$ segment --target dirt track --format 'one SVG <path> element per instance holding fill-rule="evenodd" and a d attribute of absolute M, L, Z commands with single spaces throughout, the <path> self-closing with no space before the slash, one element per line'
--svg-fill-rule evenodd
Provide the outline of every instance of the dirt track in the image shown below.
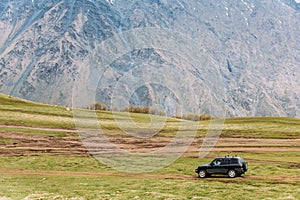
<path fill-rule="evenodd" d="M 37 134 L 32 134 L 9 131 L 4 130 L 0 130 L 0 139 L 6 140 L 6 142 L 0 142 L 0 155 L 14 156 L 15 155 L 38 155 L 42 153 L 44 154 L 59 155 L 88 155 L 88 151 L 85 147 L 80 137 L 62 137 L 62 138 L 50 136 L 45 136 Z M 220 138 L 212 151 L 225 152 L 300 152 L 300 139 L 262 139 L 240 138 Z M 141 153 L 154 151 L 165 146 L 173 139 L 172 137 L 156 136 L 152 138 L 146 139 L 117 134 L 108 134 L 107 136 L 111 143 L 115 144 L 120 148 L 124 149 L 131 152 L 141 152 Z M 186 155 L 191 156 L 195 156 L 199 154 L 199 150 L 203 141 L 202 138 L 195 138 L 192 144 L 187 151 Z M 76 130 L 55 129 L 43 128 L 38 128 L 0 125 L 0 127 L 15 128 L 22 128 L 46 131 L 65 132 L 76 132 Z"/>
<path fill-rule="evenodd" d="M 76 137 L 67 137 L 59 138 L 55 137 L 38 135 L 22 133 L 17 133 L 0 130 L 0 138 L 13 141 L 11 142 L 0 143 L 0 155 L 7 155 L 11 156 L 16 155 L 23 155 L 45 153 L 49 153 L 57 155 L 73 155 L 86 154 L 86 150 L 83 146 L 80 140 Z"/>
<path fill-rule="evenodd" d="M 73 155 L 88 156 L 89 152 L 85 147 L 79 137 L 61 137 L 45 136 L 37 134 L 31 134 L 4 130 L 0 130 L 0 139 L 6 142 L 0 142 L 0 156 L 38 155 L 36 156 L 51 155 L 55 156 L 59 155 L 68 156 Z M 223 152 L 300 152 L 300 139 L 261 139 L 239 138 L 220 138 L 212 151 Z M 176 179 L 193 180 L 200 179 L 194 174 L 189 175 L 179 174 L 139 174 L 108 172 L 83 172 L 30 170 L 26 170 L 0 169 L 0 174 L 13 175 L 30 175 L 53 176 L 61 175 L 62 176 L 112 176 L 138 178 Z M 135 138 L 130 136 L 115 134 L 108 134 L 107 136 L 111 142 L 124 149 L 134 152 L 150 152 L 162 147 L 169 143 L 172 137 L 157 136 L 147 140 Z M 300 181 L 298 176 L 281 177 L 281 176 L 268 177 L 252 176 L 247 176 L 234 179 L 229 179 L 225 177 L 213 177 L 202 180 L 205 181 L 234 182 L 234 183 L 247 182 L 253 180 L 257 181 L 264 180 L 271 184 L 294 184 L 299 185 Z M 195 138 L 192 144 L 184 155 L 192 157 L 199 155 L 199 149 L 202 143 L 202 138 Z M 38 128 L 0 125 L 0 127 L 13 128 L 22 128 L 38 130 L 61 132 L 76 132 L 76 130 L 53 129 L 45 128 Z M 299 168 L 299 163 L 285 163 L 295 167 Z M 255 161 L 260 163 L 260 160 Z"/>
<path fill-rule="evenodd" d="M 170 174 L 144 174 L 146 173 L 140 174 L 125 173 L 111 172 L 81 172 L 75 171 L 77 172 L 65 171 L 54 171 L 32 170 L 13 170 L 0 170 L 0 174 L 7 175 L 30 175 L 53 176 L 69 176 L 73 177 L 80 176 L 104 177 L 107 176 L 112 177 L 119 176 L 117 177 L 141 178 L 166 179 L 193 180 L 214 181 L 235 183 L 246 182 L 254 180 L 258 181 L 262 180 L 266 181 L 271 184 L 294 184 L 299 185 L 300 181 L 298 176 L 288 176 L 290 177 L 282 176 L 271 176 L 267 177 L 255 176 L 246 176 L 238 177 L 234 179 L 228 178 L 225 176 L 213 176 L 209 178 L 201 179 L 196 175 Z"/>

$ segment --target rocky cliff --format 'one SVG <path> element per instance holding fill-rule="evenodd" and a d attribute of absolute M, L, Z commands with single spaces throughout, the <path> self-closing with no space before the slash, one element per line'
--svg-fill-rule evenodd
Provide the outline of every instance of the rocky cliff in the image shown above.
<path fill-rule="evenodd" d="M 46 103 L 66 105 L 87 106 L 95 101 L 101 102 L 112 108 L 121 108 L 128 105 L 150 106 L 164 111 L 169 115 L 177 115 L 181 113 L 210 113 L 218 115 L 237 116 L 281 116 L 300 117 L 300 79 L 300 4 L 293 0 L 245 0 L 235 1 L 157 0 L 149 1 L 143 0 L 135 1 L 109 0 L 43 0 L 39 1 L 29 0 L 1 0 L 0 8 L 0 92 L 35 101 Z"/>

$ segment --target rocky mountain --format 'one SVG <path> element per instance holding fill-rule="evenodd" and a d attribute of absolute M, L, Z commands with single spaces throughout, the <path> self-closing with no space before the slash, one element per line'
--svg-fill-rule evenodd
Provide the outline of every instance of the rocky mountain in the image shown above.
<path fill-rule="evenodd" d="M 109 108 L 120 109 L 129 105 L 138 105 L 154 107 L 164 111 L 169 115 L 177 115 L 183 113 L 209 113 L 221 116 L 281 116 L 300 117 L 300 36 L 300 2 L 293 0 L 240 0 L 236 1 L 176 0 L 137 0 L 131 1 L 111 0 L 1 0 L 0 8 L 0 92 L 38 102 L 85 107 L 96 101 L 106 104 Z"/>

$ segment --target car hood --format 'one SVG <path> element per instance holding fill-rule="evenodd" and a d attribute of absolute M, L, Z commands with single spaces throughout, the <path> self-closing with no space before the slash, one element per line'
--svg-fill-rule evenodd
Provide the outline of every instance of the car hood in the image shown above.
<path fill-rule="evenodd" d="M 198 167 L 198 168 L 205 167 L 209 167 L 211 165 L 209 164 L 204 164 L 199 166 Z"/>

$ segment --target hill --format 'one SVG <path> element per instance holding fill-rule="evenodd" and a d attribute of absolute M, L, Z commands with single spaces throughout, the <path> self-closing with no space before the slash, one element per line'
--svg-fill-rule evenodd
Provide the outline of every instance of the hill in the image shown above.
<path fill-rule="evenodd" d="M 143 138 L 136 134 L 137 129 L 129 130 L 124 128 L 114 120 L 119 116 L 124 116 L 124 113 L 114 113 L 106 111 L 97 111 L 97 115 L 102 132 L 117 146 L 129 152 L 135 152 L 145 156 L 147 152 L 152 152 L 164 147 L 167 143 L 173 140 L 178 131 L 179 124 L 187 122 L 190 126 L 197 125 L 197 132 L 190 146 L 182 156 L 167 165 L 152 172 L 135 173 L 123 171 L 121 167 L 108 165 L 86 146 L 82 133 L 76 131 L 72 111 L 64 107 L 47 105 L 27 101 L 4 95 L 0 95 L 0 183 L 0 198 L 9 199 L 130 199 L 166 199 L 207 198 L 222 199 L 226 196 L 235 199 L 260 199 L 264 198 L 275 199 L 299 199 L 299 162 L 300 120 L 295 118 L 267 117 L 229 118 L 225 120 L 223 131 L 216 145 L 208 155 L 204 158 L 199 157 L 200 146 L 209 127 L 210 121 L 199 122 L 188 122 L 177 119 L 154 116 L 165 122 L 164 126 L 154 135 Z M 244 177 L 232 179 L 217 176 L 199 180 L 193 170 L 200 164 L 208 163 L 213 157 L 231 154 L 242 156 L 249 162 L 249 170 Z M 131 113 L 130 118 L 140 127 L 139 131 L 145 131 L 145 124 L 154 123 L 150 121 L 151 115 Z M 190 135 L 191 128 L 182 130 L 186 135 Z M 143 165 L 152 165 L 145 158 Z M 119 164 L 123 164 L 124 160 L 119 160 Z"/>

